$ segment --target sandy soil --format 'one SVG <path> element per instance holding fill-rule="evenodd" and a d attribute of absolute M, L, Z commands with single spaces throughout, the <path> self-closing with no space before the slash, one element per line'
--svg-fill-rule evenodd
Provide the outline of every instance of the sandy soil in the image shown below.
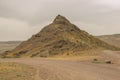
<path fill-rule="evenodd" d="M 118 64 L 113 64 L 97 63 L 99 64 L 95 63 L 92 63 L 92 61 L 71 61 L 57 60 L 41 59 L 1 59 L 0 61 L 3 62 L 15 62 L 25 64 L 35 68 L 36 69 L 35 72 L 36 73 L 34 77 L 35 80 L 120 80 L 120 66 L 119 62 Z M 119 54 L 114 53 L 114 52 L 105 51 L 106 55 L 110 55 L 112 58 L 112 56 L 114 57 L 116 56 L 114 54 L 113 56 L 113 53 L 116 54 L 117 55 L 116 57 L 118 58 L 120 58 Z M 112 55 L 110 54 L 112 53 L 112 54 Z"/>

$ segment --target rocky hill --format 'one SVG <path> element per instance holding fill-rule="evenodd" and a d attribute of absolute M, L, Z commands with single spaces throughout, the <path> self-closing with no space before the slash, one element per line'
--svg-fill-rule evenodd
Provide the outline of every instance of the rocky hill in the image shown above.
<path fill-rule="evenodd" d="M 44 57 L 57 55 L 61 55 L 65 54 L 68 55 L 72 54 L 73 55 L 80 54 L 81 51 L 89 50 L 94 49 L 108 49 L 115 50 L 120 49 L 106 43 L 91 35 L 85 31 L 81 30 L 75 25 L 73 24 L 68 20 L 64 17 L 60 15 L 58 15 L 51 24 L 50 24 L 45 27 L 38 33 L 34 35 L 29 39 L 28 40 L 23 42 L 17 47 L 14 50 L 7 54 L 7 57 Z"/>
<path fill-rule="evenodd" d="M 114 34 L 112 35 L 108 35 L 98 36 L 98 38 L 112 45 L 114 45 L 118 47 L 120 47 L 120 34 Z"/>

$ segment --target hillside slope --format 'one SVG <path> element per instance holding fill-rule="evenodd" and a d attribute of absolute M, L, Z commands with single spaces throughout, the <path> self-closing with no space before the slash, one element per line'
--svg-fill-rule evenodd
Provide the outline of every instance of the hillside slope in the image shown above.
<path fill-rule="evenodd" d="M 3 41 L 5 42 L 1 41 L 0 44 L 0 54 L 1 54 L 6 51 L 10 51 L 11 50 L 18 46 L 21 42 L 22 41 L 6 41 L 8 42 Z"/>
<path fill-rule="evenodd" d="M 86 50 L 102 48 L 103 49 L 110 49 L 114 50 L 119 49 L 106 43 L 91 35 L 85 31 L 81 30 L 76 26 L 69 21 L 64 17 L 60 15 L 59 15 L 54 19 L 53 23 L 52 23 L 45 27 L 38 33 L 35 35 L 34 35 L 29 39 L 21 44 L 17 47 L 11 52 L 6 56 L 11 57 L 45 57 L 49 56 L 60 55 L 67 54 L 67 55 L 71 54 L 73 55 L 80 54 L 80 52 Z"/>
<path fill-rule="evenodd" d="M 108 35 L 98 36 L 98 38 L 112 45 L 114 45 L 118 47 L 120 47 L 120 34 L 114 34 L 112 35 Z"/>

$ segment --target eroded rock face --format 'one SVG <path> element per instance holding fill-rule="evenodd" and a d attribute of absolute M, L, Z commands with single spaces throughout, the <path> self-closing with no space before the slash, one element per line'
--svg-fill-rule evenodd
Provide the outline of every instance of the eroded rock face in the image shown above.
<path fill-rule="evenodd" d="M 11 57 L 44 57 L 57 55 L 68 54 L 74 54 L 72 55 L 80 54 L 80 51 L 91 49 L 103 48 L 108 49 L 117 49 L 117 48 L 110 45 L 96 38 L 85 31 L 81 30 L 64 17 L 60 15 L 58 15 L 54 20 L 52 23 L 45 27 L 38 33 L 34 35 L 29 39 L 21 44 L 17 47 L 11 52 L 6 56 Z"/>

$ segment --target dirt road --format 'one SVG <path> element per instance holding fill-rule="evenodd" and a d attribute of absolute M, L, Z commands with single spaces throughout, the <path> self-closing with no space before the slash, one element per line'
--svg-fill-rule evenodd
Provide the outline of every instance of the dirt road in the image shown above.
<path fill-rule="evenodd" d="M 120 80 L 120 64 L 111 64 L 99 63 L 95 63 L 83 61 L 67 61 L 57 60 L 41 59 L 1 59 L 0 61 L 5 62 L 15 62 L 24 64 L 34 67 L 36 70 L 35 80 Z M 108 52 L 104 52 L 107 54 L 110 53 L 109 55 L 111 55 L 115 57 L 115 55 L 114 55 L 107 51 Z M 117 58 L 119 58 L 118 55 Z"/>
<path fill-rule="evenodd" d="M 26 64 L 31 66 L 37 69 L 36 73 L 35 80 L 120 80 L 120 67 L 119 65 L 107 64 L 98 64 L 85 62 L 64 61 L 51 60 L 41 59 L 6 59 L 2 61 L 10 62 L 14 62 Z"/>

